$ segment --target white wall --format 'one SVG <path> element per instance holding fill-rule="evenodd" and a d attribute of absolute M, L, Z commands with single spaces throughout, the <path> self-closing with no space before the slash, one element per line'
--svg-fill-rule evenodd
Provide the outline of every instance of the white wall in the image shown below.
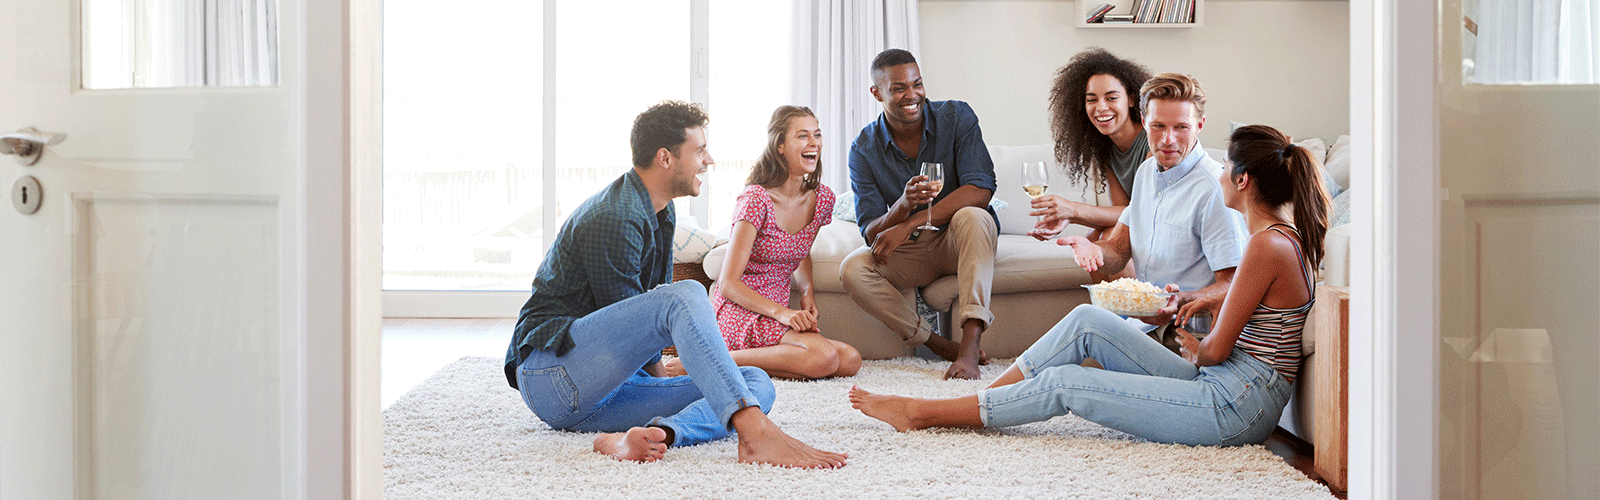
<path fill-rule="evenodd" d="M 1226 140 L 1229 121 L 1272 125 L 1297 138 L 1320 137 L 1330 140 L 1349 132 L 1349 75 L 1348 2 L 1327 0 L 1277 1 L 1206 1 L 1202 28 L 1077 28 L 1079 11 L 1102 2 L 1037 1 L 921 0 L 921 52 L 917 55 L 930 99 L 960 99 L 972 103 L 981 120 L 986 142 L 991 145 L 1025 145 L 1051 142 L 1047 100 L 1054 73 L 1075 54 L 1088 46 L 1098 46 L 1146 65 L 1154 72 L 1183 72 L 1199 79 L 1208 91 L 1207 126 L 1201 131 L 1203 145 L 1219 148 Z"/>

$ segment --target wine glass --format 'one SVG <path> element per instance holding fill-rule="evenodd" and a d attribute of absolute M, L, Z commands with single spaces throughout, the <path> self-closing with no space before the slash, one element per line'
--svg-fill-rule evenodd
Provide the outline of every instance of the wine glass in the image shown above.
<path fill-rule="evenodd" d="M 935 197 L 942 189 L 944 179 L 942 163 L 932 162 L 922 162 L 920 174 L 928 177 L 924 184 L 933 190 Z M 932 211 L 933 201 L 930 200 L 927 207 L 928 221 L 924 224 L 918 229 L 938 231 L 938 228 L 932 224 Z"/>
<path fill-rule="evenodd" d="M 1024 162 L 1022 170 L 1022 183 L 1024 191 L 1032 198 L 1037 198 L 1043 195 L 1047 191 L 1049 182 L 1049 174 L 1046 162 L 1040 161 Z M 1036 216 L 1036 222 L 1042 221 L 1042 216 Z"/>

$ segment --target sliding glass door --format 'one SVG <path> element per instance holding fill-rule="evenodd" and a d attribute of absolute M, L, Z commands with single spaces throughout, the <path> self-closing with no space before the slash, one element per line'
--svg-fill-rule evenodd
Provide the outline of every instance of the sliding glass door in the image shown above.
<path fill-rule="evenodd" d="M 670 99 L 700 102 L 711 112 L 710 149 L 718 162 L 706 176 L 702 197 L 679 200 L 680 223 L 725 232 L 734 199 L 765 144 L 766 121 L 776 105 L 789 103 L 791 87 L 790 1 L 746 2 L 731 0 L 637 0 L 624 2 L 464 0 L 445 10 L 421 2 L 390 0 L 385 7 L 384 289 L 391 291 L 525 291 L 554 232 L 577 205 L 631 167 L 628 134 L 634 117 L 654 102 Z M 409 311 L 385 311 L 390 316 L 479 315 L 413 308 Z"/>

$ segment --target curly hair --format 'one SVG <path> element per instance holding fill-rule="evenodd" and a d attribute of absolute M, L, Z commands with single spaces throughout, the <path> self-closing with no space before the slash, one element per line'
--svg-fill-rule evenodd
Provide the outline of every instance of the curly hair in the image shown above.
<path fill-rule="evenodd" d="M 783 105 L 775 110 L 768 124 L 768 143 L 763 153 L 754 166 L 747 180 L 747 185 L 760 185 L 766 188 L 774 188 L 780 186 L 789 179 L 789 168 L 784 162 L 778 148 L 786 139 L 792 119 L 803 117 L 816 117 L 810 108 L 801 106 Z M 819 157 L 815 170 L 804 177 L 801 189 L 808 191 L 816 188 L 820 183 L 822 168 L 822 162 Z"/>
<path fill-rule="evenodd" d="M 1098 193 L 1104 193 L 1105 184 L 1092 182 L 1098 174 L 1108 169 L 1116 149 L 1113 141 L 1094 127 L 1087 116 L 1084 93 L 1090 78 L 1099 75 L 1111 75 L 1122 84 L 1128 97 L 1130 118 L 1135 124 L 1143 125 L 1143 113 L 1132 97 L 1151 76 L 1150 71 L 1140 64 L 1118 57 L 1099 47 L 1092 47 L 1077 54 L 1057 72 L 1049 98 L 1055 158 L 1068 175 L 1069 181 L 1096 184 Z"/>
<path fill-rule="evenodd" d="M 665 148 L 670 151 L 687 141 L 687 129 L 706 126 L 709 121 L 708 115 L 699 104 L 668 100 L 652 106 L 637 116 L 631 130 L 630 141 L 633 165 L 638 168 L 647 168 L 658 150 Z"/>

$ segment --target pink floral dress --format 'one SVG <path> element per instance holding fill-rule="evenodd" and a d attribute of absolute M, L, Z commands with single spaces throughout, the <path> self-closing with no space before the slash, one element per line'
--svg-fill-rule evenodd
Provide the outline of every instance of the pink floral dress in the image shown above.
<path fill-rule="evenodd" d="M 765 187 L 750 184 L 738 197 L 733 224 L 747 220 L 758 229 L 742 279 L 744 284 L 764 297 L 785 305 L 790 298 L 791 277 L 803 260 L 807 257 L 821 227 L 831 222 L 835 196 L 826 185 L 819 185 L 816 191 L 816 208 L 809 223 L 796 234 L 787 233 L 777 223 L 772 202 Z M 718 289 L 712 292 L 712 306 L 716 312 L 719 328 L 730 351 L 776 345 L 783 334 L 791 329 L 774 318 L 762 315 L 723 297 Z"/>

